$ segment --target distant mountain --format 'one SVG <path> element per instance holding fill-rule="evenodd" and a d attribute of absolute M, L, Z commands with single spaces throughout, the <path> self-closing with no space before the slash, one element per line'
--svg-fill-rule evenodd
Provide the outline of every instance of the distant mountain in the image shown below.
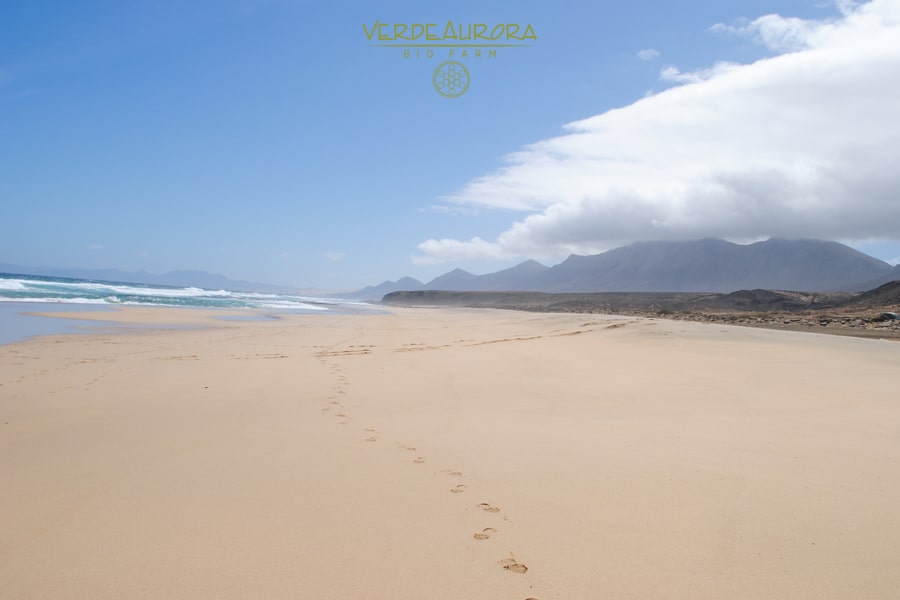
<path fill-rule="evenodd" d="M 465 291 L 518 291 L 531 289 L 538 277 L 550 268 L 533 260 L 528 260 L 513 267 L 493 273 L 477 276 L 459 269 L 437 278 L 425 285 L 425 289 L 432 290 Z"/>
<path fill-rule="evenodd" d="M 464 270 L 458 268 L 434 279 L 425 285 L 425 289 L 457 291 L 467 291 L 480 289 L 478 282 L 481 276 L 475 275 Z"/>
<path fill-rule="evenodd" d="M 850 291 L 871 290 L 887 283 L 900 280 L 900 265 L 896 265 L 893 269 L 882 275 L 875 278 L 852 284 L 841 288 Z"/>
<path fill-rule="evenodd" d="M 534 278 L 549 268 L 533 260 L 528 260 L 513 267 L 500 271 L 479 276 L 461 269 L 456 269 L 438 277 L 425 284 L 411 277 L 405 277 L 397 281 L 386 281 L 376 286 L 369 286 L 360 290 L 336 295 L 340 298 L 363 300 L 380 300 L 387 294 L 398 291 L 440 290 L 461 291 L 487 291 L 528 290 L 533 284 Z"/>
<path fill-rule="evenodd" d="M 292 291 L 290 288 L 262 283 L 230 279 L 222 275 L 209 273 L 204 271 L 188 270 L 175 271 L 159 275 L 149 273 L 143 270 L 134 272 L 111 269 L 78 269 L 43 267 L 29 267 L 0 263 L 0 272 L 4 273 L 92 280 L 97 281 L 131 283 L 180 287 L 194 287 L 213 290 L 223 289 L 233 291 L 248 291 L 278 293 L 286 293 Z"/>
<path fill-rule="evenodd" d="M 461 269 L 456 269 L 438 277 L 425 284 L 423 289 L 428 290 L 459 291 L 517 291 L 533 289 L 535 279 L 549 268 L 533 260 L 528 260 L 513 267 L 492 273 L 478 276 Z"/>
<path fill-rule="evenodd" d="M 641 242 L 592 256 L 570 256 L 567 260 L 543 273 L 534 281 L 535 289 L 546 291 L 573 292 L 626 291 L 686 291 L 727 292 L 757 288 L 817 291 L 841 289 L 888 274 L 892 268 L 886 263 L 844 245 L 831 241 L 774 239 L 747 245 L 739 245 L 716 238 L 681 242 Z"/>
<path fill-rule="evenodd" d="M 331 297 L 356 300 L 380 300 L 387 294 L 397 291 L 415 291 L 423 289 L 423 283 L 411 277 L 404 277 L 396 281 L 386 281 L 381 284 L 374 286 L 370 286 L 354 292 L 335 294 Z"/>
<path fill-rule="evenodd" d="M 814 240 L 774 239 L 743 246 L 719 239 L 671 242 L 640 242 L 595 255 L 572 255 L 560 264 L 549 268 L 534 261 L 527 261 L 509 269 L 478 276 L 458 268 L 419 287 L 386 286 L 389 292 L 427 290 L 460 291 L 536 291 L 556 293 L 577 292 L 707 292 L 725 293 L 757 289 L 819 292 L 826 291 L 864 291 L 900 277 L 900 269 L 837 242 Z"/>

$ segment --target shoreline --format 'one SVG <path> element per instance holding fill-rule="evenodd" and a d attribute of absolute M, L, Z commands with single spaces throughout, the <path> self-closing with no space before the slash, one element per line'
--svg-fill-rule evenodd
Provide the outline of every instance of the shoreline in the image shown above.
<path fill-rule="evenodd" d="M 0 322 L 5 327 L 4 334 L 0 339 L 0 347 L 41 337 L 61 335 L 92 335 L 108 333 L 123 333 L 153 328 L 171 330 L 189 327 L 213 327 L 221 316 L 239 316 L 239 312 L 225 309 L 220 313 L 214 309 L 199 309 L 179 307 L 155 307 L 146 312 L 141 312 L 142 307 L 124 307 L 101 305 L 89 305 L 58 303 L 48 307 L 46 303 L 26 302 L 0 303 Z"/>
<path fill-rule="evenodd" d="M 893 557 L 900 553 L 900 482 L 895 467 L 900 451 L 893 425 L 900 417 L 894 394 L 900 346 L 871 340 L 620 316 L 499 311 L 389 308 L 389 313 L 357 315 L 291 315 L 277 321 L 220 322 L 220 327 L 45 337 L 0 347 L 0 468 L 7 492 L 0 498 L 0 577 L 9 596 L 214 598 L 234 597 L 562 599 L 601 596 L 628 598 L 884 597 L 900 587 Z M 167 309 L 124 308 L 121 319 L 166 321 Z"/>
<path fill-rule="evenodd" d="M 378 312 L 378 308 L 371 304 L 342 306 L 323 311 L 308 311 L 260 308 L 256 309 L 183 306 L 111 305 L 70 303 L 22 302 L 0 302 L 0 324 L 7 328 L 8 337 L 0 337 L 0 346 L 43 336 L 121 332 L 153 328 L 171 330 L 196 327 L 201 328 L 218 327 L 230 322 L 263 321 L 275 321 L 289 315 L 308 314 L 314 316 L 331 316 L 341 314 L 366 314 Z"/>

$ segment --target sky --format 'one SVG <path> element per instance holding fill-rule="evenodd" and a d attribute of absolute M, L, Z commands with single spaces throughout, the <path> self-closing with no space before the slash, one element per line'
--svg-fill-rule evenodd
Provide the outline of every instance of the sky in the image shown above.
<path fill-rule="evenodd" d="M 309 2 L 304 0 L 34 1 L 3 4 L 0 20 L 0 262 L 22 265 L 162 272 L 196 268 L 238 279 L 324 290 L 349 290 L 409 275 L 425 281 L 459 266 L 474 273 L 491 272 L 533 258 L 551 266 L 572 253 L 593 254 L 636 241 L 719 237 L 742 243 L 774 237 L 834 239 L 895 264 L 900 257 L 900 0 L 788 0 L 584 2 Z M 430 31 L 442 37 L 448 21 L 466 31 L 475 24 L 534 32 L 528 39 L 498 38 L 495 57 L 454 48 L 397 47 L 396 43 L 475 43 L 456 40 L 387 40 L 396 25 L 436 24 Z M 456 98 L 440 94 L 434 76 L 451 59 L 468 69 L 468 88 Z"/>

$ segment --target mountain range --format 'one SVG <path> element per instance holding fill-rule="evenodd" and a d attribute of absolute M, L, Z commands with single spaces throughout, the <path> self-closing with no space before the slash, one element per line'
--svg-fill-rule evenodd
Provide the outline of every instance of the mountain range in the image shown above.
<path fill-rule="evenodd" d="M 407 277 L 343 294 L 331 294 L 316 290 L 297 290 L 283 286 L 231 279 L 224 276 L 203 271 L 175 271 L 159 275 L 141 271 L 31 267 L 0 263 L 0 272 L 106 281 L 277 293 L 300 293 L 310 296 L 328 296 L 359 300 L 381 300 L 386 294 L 397 291 L 439 290 L 444 291 L 533 291 L 557 293 L 574 292 L 729 292 L 752 289 L 808 291 L 865 291 L 900 278 L 900 264 L 896 267 L 837 242 L 814 240 L 773 239 L 743 246 L 718 239 L 672 242 L 640 242 L 594 255 L 573 255 L 551 268 L 531 259 L 507 269 L 478 276 L 462 269 L 455 269 L 426 283 Z"/>
<path fill-rule="evenodd" d="M 509 269 L 477 276 L 462 269 L 456 269 L 425 283 L 409 277 L 368 287 L 342 297 L 357 299 L 378 300 L 389 292 L 427 290 L 464 291 L 620 292 L 712 292 L 727 293 L 744 289 L 767 289 L 817 291 L 859 291 L 871 289 L 889 281 L 900 279 L 900 266 L 896 267 L 837 242 L 817 240 L 792 240 L 775 238 L 743 246 L 719 239 L 669 242 L 663 241 L 635 243 L 595 255 L 573 255 L 551 268 L 530 259 Z"/>

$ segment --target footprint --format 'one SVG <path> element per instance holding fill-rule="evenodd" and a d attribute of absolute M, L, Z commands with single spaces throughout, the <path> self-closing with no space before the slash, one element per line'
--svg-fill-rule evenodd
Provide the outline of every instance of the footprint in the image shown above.
<path fill-rule="evenodd" d="M 345 417 L 348 416 L 344 413 L 336 413 L 336 416 L 339 417 Z"/>
<path fill-rule="evenodd" d="M 491 513 L 496 513 L 500 512 L 500 509 L 491 505 L 487 503 L 480 503 L 477 507 L 481 508 L 485 511 Z"/>
<path fill-rule="evenodd" d="M 416 463 L 420 464 L 425 463 L 425 458 L 420 456 L 413 460 L 414 463 Z"/>
<path fill-rule="evenodd" d="M 473 537 L 478 541 L 490 539 L 490 534 L 498 532 L 493 528 L 489 527 L 484 529 L 480 532 L 476 532 Z"/>
<path fill-rule="evenodd" d="M 345 420 L 340 421 L 339 424 L 344 425 L 350 424 L 349 423 L 349 421 L 345 419 Z"/>
<path fill-rule="evenodd" d="M 373 436 L 374 437 L 370 437 L 365 440 L 367 442 L 376 442 L 377 440 L 377 438 Z"/>
<path fill-rule="evenodd" d="M 451 476 L 460 477 L 463 475 L 462 472 L 458 471 L 450 470 L 445 470 L 441 472 L 445 472 Z"/>
<path fill-rule="evenodd" d="M 522 563 L 518 563 L 514 558 L 501 559 L 500 563 L 503 568 L 509 571 L 520 574 L 524 574 L 528 571 L 528 567 Z"/>
<path fill-rule="evenodd" d="M 364 431 L 369 432 L 375 433 L 373 432 L 377 431 L 373 428 L 364 428 Z"/>
<path fill-rule="evenodd" d="M 451 491 L 449 492 L 458 494 L 459 493 L 463 493 L 466 487 L 464 484 L 459 484 L 449 490 Z"/>

